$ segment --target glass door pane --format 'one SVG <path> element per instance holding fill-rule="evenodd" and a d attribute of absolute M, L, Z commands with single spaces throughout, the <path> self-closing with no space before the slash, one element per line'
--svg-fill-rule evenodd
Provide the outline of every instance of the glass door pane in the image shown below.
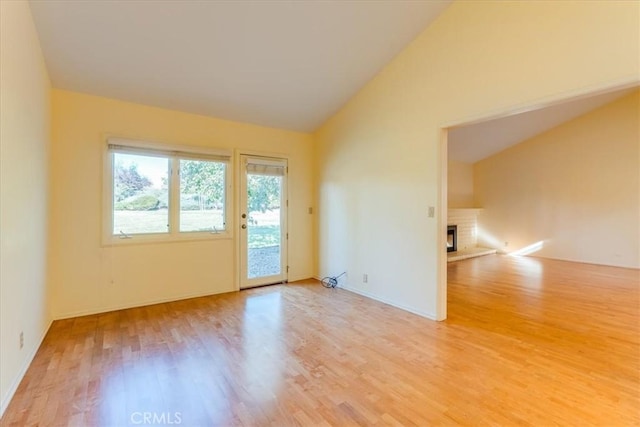
<path fill-rule="evenodd" d="M 286 160 L 244 156 L 240 156 L 243 167 L 241 178 L 240 257 L 241 281 L 240 286 L 244 288 L 286 281 L 286 168 Z"/>
<path fill-rule="evenodd" d="M 248 278 L 250 279 L 281 274 L 281 239 L 282 233 L 280 212 L 281 212 L 282 176 L 267 176 L 248 173 L 247 179 L 248 193 L 247 249 L 248 271 Z"/>

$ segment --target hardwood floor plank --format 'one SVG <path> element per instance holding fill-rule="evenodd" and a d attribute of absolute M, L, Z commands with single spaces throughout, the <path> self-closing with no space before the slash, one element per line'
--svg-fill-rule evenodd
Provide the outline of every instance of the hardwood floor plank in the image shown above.
<path fill-rule="evenodd" d="M 640 271 L 541 259 L 492 255 L 448 264 L 449 320 L 437 323 L 340 289 L 325 289 L 314 280 L 57 321 L 52 326 L 0 424 L 4 426 L 126 426 L 148 421 L 156 425 L 219 426 L 499 425 L 503 426 L 580 425 L 624 426 L 640 424 Z"/>

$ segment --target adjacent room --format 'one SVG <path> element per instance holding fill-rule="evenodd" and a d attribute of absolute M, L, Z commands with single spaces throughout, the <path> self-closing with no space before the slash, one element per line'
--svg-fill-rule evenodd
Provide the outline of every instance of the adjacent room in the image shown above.
<path fill-rule="evenodd" d="M 450 129 L 448 135 L 447 191 L 448 195 L 448 262 L 495 253 L 536 256 L 587 263 L 636 268 L 639 254 L 638 240 L 630 237 L 640 234 L 640 226 L 634 209 L 638 202 L 636 157 L 638 133 L 636 122 L 638 111 L 638 88 L 629 88 L 585 97 L 530 111 Z"/>
<path fill-rule="evenodd" d="M 488 0 L 374 1 L 116 1 L 86 2 L 9 0 L 0 3 L 0 426 L 253 425 L 634 425 L 640 423 L 640 41 L 640 1 L 510 2 Z"/>

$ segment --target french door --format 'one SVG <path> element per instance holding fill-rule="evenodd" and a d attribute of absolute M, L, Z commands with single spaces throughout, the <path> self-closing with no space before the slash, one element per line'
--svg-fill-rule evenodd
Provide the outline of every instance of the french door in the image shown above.
<path fill-rule="evenodd" d="M 239 221 L 240 251 L 240 287 L 245 288 L 285 282 L 287 278 L 287 165 L 286 159 L 280 159 L 241 155 L 240 190 L 240 217 Z"/>

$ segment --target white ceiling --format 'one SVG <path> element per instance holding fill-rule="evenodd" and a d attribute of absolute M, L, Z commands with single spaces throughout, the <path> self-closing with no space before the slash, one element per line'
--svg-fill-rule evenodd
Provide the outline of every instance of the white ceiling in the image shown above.
<path fill-rule="evenodd" d="M 631 88 L 606 93 L 571 101 L 536 110 L 470 125 L 450 129 L 448 136 L 448 159 L 468 163 L 474 163 L 530 138 L 553 128 L 563 123 L 613 101 L 637 89 Z"/>
<path fill-rule="evenodd" d="M 385 65 L 425 28 L 450 4 L 451 0 L 408 1 L 400 0 L 315 1 L 273 0 L 243 1 L 87 1 L 31 0 L 31 7 L 52 82 L 54 87 L 204 115 L 292 130 L 312 132 L 341 107 Z"/>

